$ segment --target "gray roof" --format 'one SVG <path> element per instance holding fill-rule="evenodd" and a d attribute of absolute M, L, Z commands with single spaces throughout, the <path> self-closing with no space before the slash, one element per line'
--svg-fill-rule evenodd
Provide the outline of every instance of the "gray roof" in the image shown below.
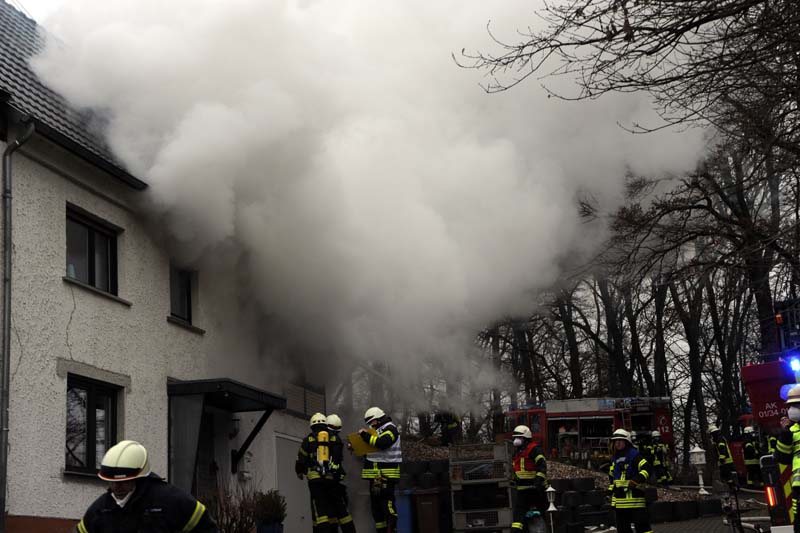
<path fill-rule="evenodd" d="M 42 83 L 29 67 L 29 59 L 42 49 L 44 43 L 36 23 L 3 0 L 0 0 L 0 92 L 10 93 L 10 105 L 23 113 L 29 114 L 35 123 L 37 132 L 68 149 L 84 159 L 110 173 L 135 189 L 144 189 L 148 185 L 127 172 L 111 153 L 101 136 L 96 133 L 103 117 L 89 112 L 79 112 L 71 109 L 64 99 Z"/>

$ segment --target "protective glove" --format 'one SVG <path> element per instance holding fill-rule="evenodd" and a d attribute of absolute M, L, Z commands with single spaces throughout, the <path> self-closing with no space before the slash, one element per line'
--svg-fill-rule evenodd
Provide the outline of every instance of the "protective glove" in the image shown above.
<path fill-rule="evenodd" d="M 536 476 L 533 481 L 533 485 L 534 489 L 538 490 L 542 490 L 544 487 L 544 482 L 543 478 Z"/>

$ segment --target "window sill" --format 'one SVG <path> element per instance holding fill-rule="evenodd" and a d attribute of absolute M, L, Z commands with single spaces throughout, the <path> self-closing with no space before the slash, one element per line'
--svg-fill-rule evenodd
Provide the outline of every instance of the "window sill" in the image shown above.
<path fill-rule="evenodd" d="M 131 308 L 132 303 L 115 295 L 101 290 L 97 288 L 64 275 L 63 281 L 69 284 L 75 285 L 83 289 L 98 295 L 109 299 Z"/>
<path fill-rule="evenodd" d="M 205 335 L 205 330 L 195 326 L 188 322 L 182 319 L 175 317 L 171 315 L 167 315 L 167 322 L 197 334 L 201 335 Z"/>

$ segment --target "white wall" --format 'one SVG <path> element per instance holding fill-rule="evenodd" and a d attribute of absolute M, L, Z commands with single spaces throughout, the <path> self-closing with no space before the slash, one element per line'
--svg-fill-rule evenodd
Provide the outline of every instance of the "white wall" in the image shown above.
<path fill-rule="evenodd" d="M 167 378 L 192 379 L 228 377 L 277 393 L 269 367 L 257 354 L 257 344 L 235 330 L 237 321 L 213 314 L 216 310 L 235 308 L 236 302 L 222 301 L 232 293 L 211 276 L 199 274 L 198 298 L 193 301 L 193 324 L 207 331 L 203 336 L 167 322 L 169 307 L 169 256 L 147 231 L 135 205 L 146 197 L 42 140 L 35 139 L 14 156 L 14 246 L 10 404 L 9 513 L 18 515 L 78 518 L 104 488 L 97 480 L 63 475 L 66 408 L 65 368 L 82 369 L 125 382 L 123 437 L 141 441 L 150 451 L 152 471 L 167 475 Z M 124 229 L 118 240 L 118 296 L 132 303 L 127 306 L 63 281 L 66 259 L 65 215 L 68 201 Z M 274 415 L 251 447 L 259 471 L 255 474 L 269 487 L 275 469 L 271 431 L 305 435 L 304 422 L 284 415 Z M 260 413 L 244 414 L 239 441 L 244 439 Z M 235 335 L 238 343 L 232 348 L 224 340 Z M 228 449 L 217 452 L 228 456 Z"/>

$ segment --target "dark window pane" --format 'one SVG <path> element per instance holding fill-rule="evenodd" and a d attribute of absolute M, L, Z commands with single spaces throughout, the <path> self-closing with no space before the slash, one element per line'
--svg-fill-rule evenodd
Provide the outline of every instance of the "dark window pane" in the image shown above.
<path fill-rule="evenodd" d="M 111 239 L 107 236 L 98 232 L 94 232 L 94 269 L 95 277 L 94 286 L 103 291 L 109 291 L 110 285 L 110 247 Z"/>
<path fill-rule="evenodd" d="M 70 386 L 67 391 L 67 413 L 66 436 L 66 465 L 69 467 L 86 468 L 87 464 L 87 452 L 88 436 L 87 413 L 88 391 L 81 388 Z"/>
<path fill-rule="evenodd" d="M 89 229 L 85 226 L 71 219 L 67 219 L 67 276 L 85 283 L 89 283 L 89 265 L 88 261 L 89 249 Z"/>
<path fill-rule="evenodd" d="M 102 459 L 110 445 L 110 440 L 113 434 L 112 428 L 113 416 L 113 398 L 104 392 L 97 392 L 95 396 L 95 421 L 96 425 L 95 440 L 95 450 L 96 460 L 95 465 L 100 465 Z"/>
<path fill-rule="evenodd" d="M 180 270 L 171 266 L 170 273 L 170 288 L 171 314 L 186 321 L 191 322 L 191 282 L 192 276 L 190 271 L 184 270 Z"/>

